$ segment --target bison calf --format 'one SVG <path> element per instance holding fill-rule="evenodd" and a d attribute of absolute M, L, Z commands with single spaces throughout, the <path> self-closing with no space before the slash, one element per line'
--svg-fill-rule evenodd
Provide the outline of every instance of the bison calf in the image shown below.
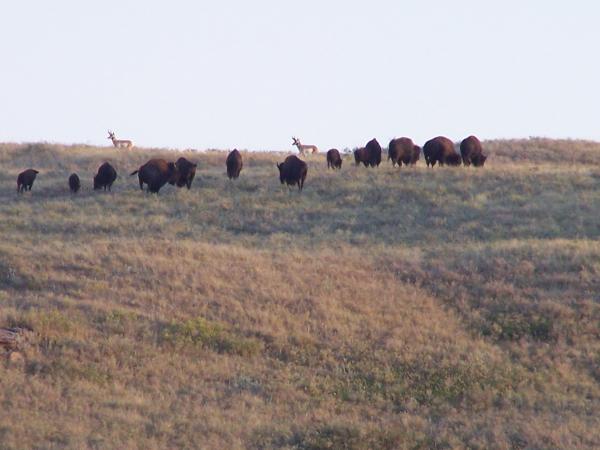
<path fill-rule="evenodd" d="M 17 192 L 21 193 L 26 190 L 31 191 L 34 181 L 39 171 L 32 169 L 27 169 L 20 173 L 17 178 Z"/>
<path fill-rule="evenodd" d="M 184 157 L 180 157 L 175 163 L 177 171 L 177 179 L 176 183 L 177 187 L 187 186 L 188 190 L 191 188 L 191 185 L 196 173 L 197 164 L 191 162 Z"/>
<path fill-rule="evenodd" d="M 338 150 L 334 148 L 329 150 L 328 151 L 326 155 L 327 163 L 327 167 L 333 169 L 341 169 L 342 165 L 342 159 L 340 154 Z"/>
<path fill-rule="evenodd" d="M 77 174 L 73 173 L 74 174 L 71 174 L 68 180 L 69 187 L 71 192 L 73 193 L 77 193 L 80 189 L 81 183 L 80 185 L 80 180 Z"/>

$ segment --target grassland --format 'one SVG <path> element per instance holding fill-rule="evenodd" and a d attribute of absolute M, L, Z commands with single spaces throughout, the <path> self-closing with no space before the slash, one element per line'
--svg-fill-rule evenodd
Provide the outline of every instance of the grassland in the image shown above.
<path fill-rule="evenodd" d="M 532 139 L 484 143 L 490 157 L 484 169 L 448 168 L 426 169 L 423 162 L 411 169 L 353 167 L 347 159 L 341 172 L 328 172 L 322 156 L 309 158 L 309 175 L 302 195 L 279 185 L 275 163 L 283 154 L 247 153 L 240 180 L 226 180 L 223 152 L 181 153 L 200 164 L 197 177 L 190 192 L 167 186 L 157 197 L 143 193 L 127 174 L 154 155 L 175 159 L 180 154 L 159 150 L 0 144 L 0 326 L 26 326 L 35 332 L 17 357 L 0 359 L 0 449 L 47 448 L 366 449 L 489 448 L 510 449 L 599 448 L 600 436 L 600 143 Z M 120 174 L 111 194 L 91 191 L 95 169 L 107 159 Z M 30 194 L 16 194 L 16 174 L 29 166 L 41 171 Z M 67 178 L 74 170 L 82 178 L 83 190 L 75 197 L 68 192 Z"/>

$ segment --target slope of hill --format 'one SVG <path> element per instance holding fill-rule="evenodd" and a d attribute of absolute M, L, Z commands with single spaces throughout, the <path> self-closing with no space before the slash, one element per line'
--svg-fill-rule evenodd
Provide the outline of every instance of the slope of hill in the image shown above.
<path fill-rule="evenodd" d="M 309 159 L 308 178 L 302 195 L 280 186 L 275 162 L 283 155 L 244 152 L 245 164 L 240 179 L 232 183 L 225 178 L 225 152 L 181 153 L 200 164 L 191 191 L 166 186 L 157 197 L 141 192 L 129 173 L 152 156 L 180 157 L 180 153 L 148 149 L 121 149 L 37 144 L 0 146 L 0 327 L 23 326 L 35 332 L 18 355 L 0 360 L 0 448 L 252 448 L 347 449 L 446 448 L 598 448 L 600 440 L 600 143 L 532 139 L 483 143 L 491 155 L 485 168 L 426 168 L 422 160 L 416 168 L 394 169 L 385 163 L 378 169 L 357 168 L 346 158 L 341 172 L 327 172 L 323 154 Z M 95 169 L 107 159 L 120 174 L 111 194 L 91 190 Z M 41 170 L 31 193 L 16 194 L 16 174 L 29 166 Z M 68 193 L 67 177 L 77 171 L 83 190 L 75 196 Z"/>

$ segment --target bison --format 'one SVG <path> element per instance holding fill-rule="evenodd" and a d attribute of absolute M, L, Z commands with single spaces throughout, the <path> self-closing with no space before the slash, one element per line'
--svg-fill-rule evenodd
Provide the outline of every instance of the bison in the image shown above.
<path fill-rule="evenodd" d="M 39 171 L 30 168 L 20 173 L 17 178 L 17 192 L 21 193 L 27 190 L 31 191 L 34 181 Z"/>
<path fill-rule="evenodd" d="M 446 156 L 445 163 L 446 164 L 450 166 L 460 166 L 461 164 L 461 157 L 456 153 L 454 153 Z"/>
<path fill-rule="evenodd" d="M 106 162 L 99 167 L 96 175 L 93 180 L 93 189 L 96 190 L 102 189 L 110 191 L 113 184 L 117 177 L 117 173 L 113 166 L 110 163 Z"/>
<path fill-rule="evenodd" d="M 329 150 L 328 151 L 326 155 L 327 161 L 327 166 L 329 170 L 329 168 L 336 169 L 341 169 L 342 165 L 342 159 L 338 150 L 334 148 Z"/>
<path fill-rule="evenodd" d="M 167 183 L 174 184 L 178 181 L 178 172 L 175 163 L 167 161 L 163 159 L 151 159 L 139 168 L 131 173 L 130 176 L 138 174 L 140 189 L 143 190 L 143 185 L 147 184 L 148 188 L 148 192 L 158 194 L 159 190 Z"/>
<path fill-rule="evenodd" d="M 77 174 L 75 173 L 74 173 L 69 176 L 68 182 L 70 190 L 73 193 L 77 193 L 79 190 L 81 186 L 80 180 Z"/>
<path fill-rule="evenodd" d="M 463 164 L 466 166 L 470 166 L 472 164 L 477 167 L 483 166 L 487 157 L 484 157 L 482 151 L 482 146 L 480 140 L 475 136 L 471 135 L 463 140 L 460 145 L 460 150 Z"/>
<path fill-rule="evenodd" d="M 368 167 L 369 163 L 368 156 L 368 152 L 366 148 L 362 147 L 362 148 L 355 149 L 353 153 L 355 161 L 355 165 L 360 165 L 358 164 L 363 163 L 365 167 Z"/>
<path fill-rule="evenodd" d="M 285 183 L 289 186 L 297 184 L 299 188 L 299 191 L 302 191 L 304 182 L 306 178 L 308 168 L 306 163 L 294 155 L 289 155 L 281 164 L 277 164 L 279 171 L 281 184 Z"/>
<path fill-rule="evenodd" d="M 372 167 L 378 166 L 381 162 L 382 148 L 378 142 L 375 138 L 367 143 L 366 147 L 365 147 L 368 153 L 369 161 L 369 165 Z"/>
<path fill-rule="evenodd" d="M 379 166 L 381 160 L 381 156 L 382 150 L 380 145 L 375 138 L 370 141 L 367 144 L 364 148 L 360 148 L 354 151 L 355 163 L 357 166 L 361 163 L 366 167 L 374 167 Z"/>
<path fill-rule="evenodd" d="M 175 163 L 177 171 L 177 178 L 176 183 L 177 187 L 187 186 L 188 190 L 191 188 L 191 185 L 196 173 L 197 164 L 191 162 L 184 157 L 180 157 Z"/>
<path fill-rule="evenodd" d="M 229 179 L 237 179 L 243 167 L 243 162 L 241 153 L 237 149 L 233 149 L 228 155 L 226 159 L 226 163 L 227 173 Z"/>
<path fill-rule="evenodd" d="M 471 157 L 471 161 L 474 166 L 477 167 L 483 167 L 487 158 L 487 156 L 483 154 L 476 154 Z"/>
<path fill-rule="evenodd" d="M 456 157 L 458 157 L 460 165 L 460 156 L 455 151 L 453 142 L 449 139 L 442 136 L 438 136 L 426 142 L 423 148 L 423 151 L 427 166 L 435 167 L 436 161 L 441 167 L 448 163 L 450 165 L 456 165 Z"/>
<path fill-rule="evenodd" d="M 391 160 L 394 167 L 398 164 L 401 167 L 403 163 L 407 166 L 410 164 L 414 164 L 418 159 L 418 155 L 415 160 L 415 147 L 416 147 L 411 139 L 406 137 L 402 137 L 400 138 L 391 140 L 388 147 L 388 160 Z M 420 147 L 419 152 L 420 154 Z"/>

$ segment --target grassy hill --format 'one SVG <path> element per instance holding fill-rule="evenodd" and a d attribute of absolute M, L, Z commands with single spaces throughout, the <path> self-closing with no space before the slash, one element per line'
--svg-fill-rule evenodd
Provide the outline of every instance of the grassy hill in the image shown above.
<path fill-rule="evenodd" d="M 485 168 L 426 168 L 423 161 L 409 169 L 355 167 L 347 158 L 341 172 L 327 171 L 323 155 L 309 158 L 308 178 L 302 195 L 280 186 L 275 162 L 284 154 L 246 153 L 241 179 L 231 183 L 225 176 L 225 152 L 181 153 L 200 164 L 191 191 L 166 186 L 157 197 L 143 193 L 129 173 L 151 157 L 177 158 L 181 154 L 153 149 L 123 149 L 51 145 L 0 144 L 0 327 L 23 326 L 35 331 L 18 355 L 0 359 L 0 448 L 141 448 L 269 449 L 595 448 L 600 442 L 600 143 L 532 139 L 483 143 L 490 156 Z M 120 174 L 111 194 L 91 190 L 95 169 L 106 159 Z M 16 175 L 28 166 L 41 170 L 31 193 L 16 194 Z M 67 178 L 75 170 L 83 182 L 78 196 L 68 193 Z"/>

